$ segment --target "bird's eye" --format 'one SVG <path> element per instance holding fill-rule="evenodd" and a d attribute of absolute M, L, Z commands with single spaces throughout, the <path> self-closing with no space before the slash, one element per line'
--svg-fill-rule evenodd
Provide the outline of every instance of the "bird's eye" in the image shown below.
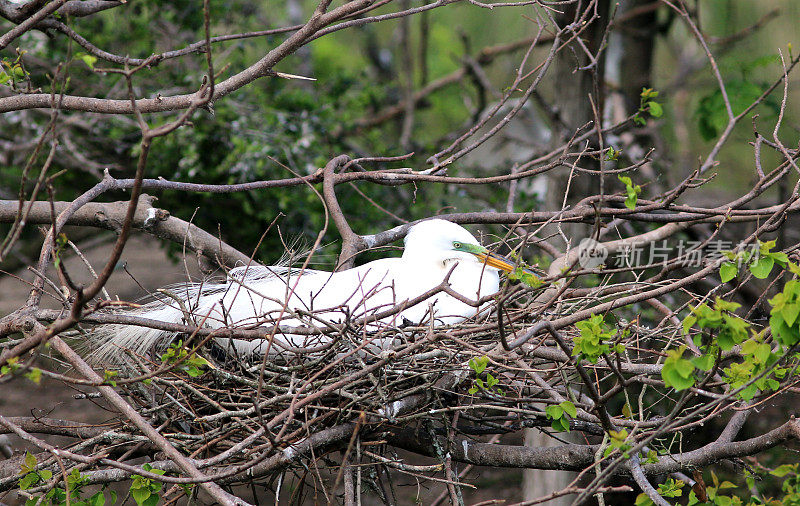
<path fill-rule="evenodd" d="M 459 249 L 463 246 L 462 245 L 460 242 L 456 241 L 454 243 L 453 241 L 453 246 L 455 249 Z"/>

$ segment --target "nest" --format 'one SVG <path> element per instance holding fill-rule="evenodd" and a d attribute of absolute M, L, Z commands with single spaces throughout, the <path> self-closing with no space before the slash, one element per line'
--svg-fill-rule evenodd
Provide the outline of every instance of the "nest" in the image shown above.
<path fill-rule="evenodd" d="M 551 422 L 544 409 L 553 400 L 549 389 L 565 391 L 564 385 L 580 383 L 576 370 L 554 339 L 547 332 L 529 338 L 525 345 L 512 353 L 504 351 L 501 341 L 524 335 L 532 326 L 530 307 L 503 309 L 505 323 L 498 325 L 497 312 L 479 321 L 448 327 L 412 327 L 382 331 L 381 340 L 391 336 L 396 344 L 389 349 L 371 350 L 369 342 L 379 337 L 357 327 L 329 334 L 325 351 L 305 354 L 268 355 L 248 360 L 230 357 L 212 340 L 194 356 L 179 337 L 168 350 L 148 357 L 135 357 L 123 376 L 114 376 L 119 387 L 125 389 L 139 412 L 150 419 L 182 454 L 206 458 L 225 468 L 255 469 L 229 478 L 230 483 L 247 482 L 290 466 L 305 467 L 304 457 L 323 454 L 326 449 L 348 447 L 357 434 L 364 444 L 382 445 L 405 433 L 423 430 L 433 435 L 445 433 L 454 415 L 458 417 L 457 432 L 470 438 L 516 431 L 524 427 L 548 427 Z M 629 325 L 628 339 L 671 338 L 677 329 L 666 326 L 655 332 Z M 559 333 L 569 344 L 580 332 L 572 325 Z M 519 366 L 522 356 L 534 372 Z M 380 463 L 380 448 L 369 454 Z M 652 355 L 640 354 L 636 360 L 652 360 Z"/>
<path fill-rule="evenodd" d="M 358 463 L 357 469 L 388 468 L 414 477 L 442 481 L 449 457 L 470 463 L 479 446 L 493 448 L 491 466 L 537 467 L 501 455 L 515 451 L 507 440 L 502 452 L 485 443 L 526 428 L 538 428 L 557 439 L 564 430 L 580 431 L 588 444 L 571 446 L 570 462 L 538 464 L 573 470 L 592 469 L 598 445 L 607 438 L 610 415 L 614 427 L 644 435 L 661 431 L 667 413 L 677 405 L 682 394 L 664 386 L 661 375 L 664 351 L 692 345 L 677 319 L 636 303 L 615 311 L 617 321 L 608 316 L 602 326 L 601 351 L 594 357 L 577 359 L 586 326 L 575 321 L 592 314 L 591 308 L 620 296 L 606 285 L 590 299 L 578 291 L 561 293 L 557 304 L 542 309 L 541 290 L 520 285 L 505 286 L 501 302 L 480 318 L 452 326 L 387 327 L 377 331 L 369 323 L 327 324 L 309 316 L 319 327 L 309 328 L 308 349 L 245 357 L 231 357 L 225 338 L 262 338 L 277 329 L 200 329 L 191 334 L 179 334 L 170 346 L 143 356 L 128 352 L 126 365 L 104 375 L 127 400 L 181 454 L 189 457 L 208 480 L 223 486 L 259 484 L 277 490 L 287 470 L 302 478 L 310 469 L 327 468 L 333 491 L 347 462 Z M 125 463 L 138 456 L 173 479 L 188 479 L 173 459 L 167 458 L 161 447 L 122 418 L 117 426 L 107 425 L 77 446 L 92 446 L 92 454 Z M 130 479 L 134 472 L 97 462 L 86 475 L 94 484 Z M 723 399 L 726 383 L 706 383 L 700 395 Z M 681 409 L 687 426 L 704 412 L 689 413 L 701 404 L 693 401 Z M 396 453 L 397 448 L 434 459 L 434 465 L 420 465 L 420 459 Z M 572 402 L 570 417 L 553 416 L 555 407 Z M 381 478 L 364 476 L 380 490 Z M 720 407 L 738 401 L 730 395 Z M 603 410 L 593 410 L 602 395 Z"/>
<path fill-rule="evenodd" d="M 495 324 L 483 323 L 432 329 L 420 327 L 393 330 L 395 346 L 380 351 L 365 345 L 372 337 L 359 334 L 358 330 L 334 336 L 323 353 L 240 358 L 230 357 L 215 343 L 208 345 L 198 355 L 200 359 L 191 357 L 180 339 L 165 352 L 145 360 L 141 357 L 125 371 L 128 379 L 149 378 L 146 382 L 130 382 L 125 386 L 143 414 L 154 416 L 183 440 L 180 446 L 190 453 L 201 448 L 213 453 L 223 451 L 252 432 L 251 422 L 257 426 L 284 418 L 274 424 L 276 431 L 283 433 L 281 446 L 285 447 L 316 432 L 364 417 L 402 425 L 410 423 L 431 409 L 452 405 L 461 385 L 476 374 L 469 362 L 498 344 Z M 506 403 L 510 400 L 498 394 L 492 402 Z M 493 390 L 510 389 L 511 385 L 498 383 Z M 205 443 L 224 435 L 221 440 L 210 445 Z M 258 442 L 272 444 L 266 435 Z M 164 367 L 170 370 L 153 374 Z"/>

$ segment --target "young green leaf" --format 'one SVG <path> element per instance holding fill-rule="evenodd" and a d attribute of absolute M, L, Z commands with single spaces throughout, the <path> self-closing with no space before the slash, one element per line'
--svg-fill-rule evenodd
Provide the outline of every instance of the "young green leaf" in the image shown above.
<path fill-rule="evenodd" d="M 800 314 L 800 303 L 796 302 L 786 302 L 781 309 L 781 314 L 784 320 L 789 327 L 793 326 L 797 319 Z"/>
<path fill-rule="evenodd" d="M 657 118 L 661 117 L 663 114 L 663 109 L 660 103 L 652 101 L 647 102 L 648 111 L 652 117 Z"/>
<path fill-rule="evenodd" d="M 574 419 L 577 415 L 577 410 L 573 403 L 569 401 L 565 401 L 558 404 L 563 410 L 563 412 L 567 414 Z"/>
<path fill-rule="evenodd" d="M 557 419 L 562 417 L 564 413 L 564 409 L 558 405 L 548 405 L 545 410 L 547 417 L 553 419 Z"/>
<path fill-rule="evenodd" d="M 570 432 L 569 422 L 566 417 L 562 417 L 552 421 L 551 426 L 553 429 L 559 432 Z"/>
<path fill-rule="evenodd" d="M 715 362 L 715 357 L 713 353 L 708 353 L 691 359 L 691 363 L 697 368 L 704 371 L 709 371 L 713 366 Z"/>
<path fill-rule="evenodd" d="M 770 474 L 777 477 L 783 477 L 791 473 L 796 473 L 798 470 L 798 464 L 783 464 L 771 471 Z"/>
<path fill-rule="evenodd" d="M 638 199 L 638 196 L 641 192 L 641 186 L 633 184 L 631 178 L 627 176 L 623 176 L 619 175 L 618 178 L 626 187 L 626 193 L 625 206 L 631 210 L 635 209 L 636 203 Z"/>
<path fill-rule="evenodd" d="M 735 263 L 731 262 L 724 262 L 720 268 L 720 277 L 722 282 L 725 283 L 735 278 L 738 272 L 738 269 Z"/>
<path fill-rule="evenodd" d="M 80 53 L 76 56 L 86 64 L 89 69 L 94 70 L 94 64 L 97 62 L 98 58 L 92 55 L 91 55 L 84 53 Z"/>
<path fill-rule="evenodd" d="M 661 373 L 663 379 L 666 385 L 673 388 L 677 391 L 680 391 L 689 388 L 694 385 L 695 381 L 694 374 L 695 366 L 691 361 L 683 359 L 682 356 L 687 347 L 683 346 L 676 350 L 669 350 L 666 352 L 668 356 L 664 363 Z"/>
<path fill-rule="evenodd" d="M 755 277 L 759 279 L 763 279 L 767 278 L 772 269 L 774 265 L 774 259 L 770 256 L 760 256 L 754 262 L 750 264 L 749 268 L 751 272 Z"/>
<path fill-rule="evenodd" d="M 41 383 L 42 370 L 34 367 L 29 371 L 24 376 L 37 385 Z"/>
<path fill-rule="evenodd" d="M 476 374 L 477 375 L 481 374 L 486 368 L 488 364 L 488 357 L 484 356 L 476 358 L 470 358 L 469 365 Z"/>

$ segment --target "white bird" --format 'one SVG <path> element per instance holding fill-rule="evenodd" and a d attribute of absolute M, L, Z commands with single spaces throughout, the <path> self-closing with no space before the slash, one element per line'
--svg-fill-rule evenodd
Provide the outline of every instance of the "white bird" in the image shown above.
<path fill-rule="evenodd" d="M 447 276 L 450 287 L 464 298 L 474 301 L 499 291 L 499 270 L 510 272 L 516 268 L 513 261 L 485 249 L 464 227 L 441 219 L 431 219 L 409 227 L 402 257 L 379 259 L 351 269 L 337 272 L 298 269 L 282 266 L 249 266 L 232 269 L 223 283 L 183 283 L 160 292 L 170 294 L 126 314 L 169 323 L 182 323 L 213 328 L 255 328 L 261 326 L 325 326 L 323 322 L 356 321 L 388 310 L 422 295 L 439 285 Z M 99 363 L 123 362 L 127 350 L 140 355 L 156 347 L 162 347 L 174 339 L 178 333 L 138 326 L 113 324 L 97 327 L 90 336 L 92 359 Z M 411 323 L 455 324 L 477 315 L 488 303 L 477 308 L 442 291 L 428 299 L 367 323 L 365 336 L 378 334 L 381 329 Z M 270 341 L 216 338 L 218 343 L 237 356 L 284 352 L 292 347 L 318 346 L 330 337 L 278 333 Z M 386 345 L 377 338 L 379 348 Z"/>

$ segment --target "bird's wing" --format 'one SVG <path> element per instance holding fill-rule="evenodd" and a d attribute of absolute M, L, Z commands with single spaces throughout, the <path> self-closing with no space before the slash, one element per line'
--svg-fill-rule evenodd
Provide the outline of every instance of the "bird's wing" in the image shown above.
<path fill-rule="evenodd" d="M 346 304 L 355 314 L 362 314 L 387 309 L 399 301 L 396 291 L 397 278 L 403 275 L 403 267 L 401 258 L 386 258 L 373 261 L 346 271 L 336 272 L 321 292 L 330 303 Z"/>
<path fill-rule="evenodd" d="M 272 266 L 251 265 L 249 266 L 241 266 L 230 270 L 227 277 L 234 280 L 243 281 L 257 280 L 273 278 L 284 278 L 290 275 L 296 275 L 301 272 L 303 276 L 309 276 L 326 275 L 331 273 L 324 271 L 309 269 L 302 270 L 296 267 L 278 265 Z"/>

